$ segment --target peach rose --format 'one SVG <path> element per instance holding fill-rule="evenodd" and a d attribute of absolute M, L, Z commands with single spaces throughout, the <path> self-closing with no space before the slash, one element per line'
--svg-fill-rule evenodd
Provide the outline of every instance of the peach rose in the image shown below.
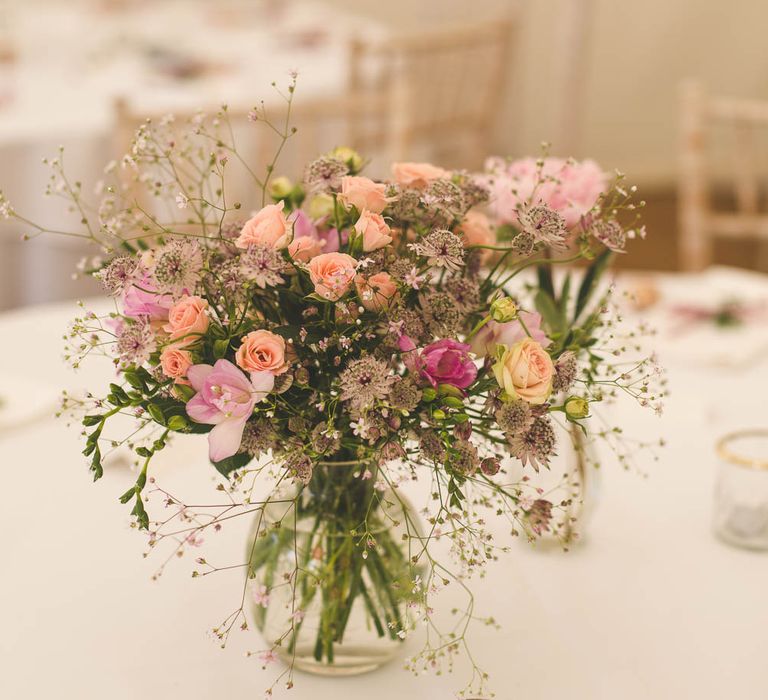
<path fill-rule="evenodd" d="M 381 215 L 364 209 L 354 227 L 357 234 L 362 236 L 364 252 L 371 252 L 387 246 L 392 242 L 391 229 L 386 223 Z"/>
<path fill-rule="evenodd" d="M 388 308 L 398 295 L 397 285 L 391 276 L 386 272 L 380 272 L 366 278 L 359 274 L 355 279 L 355 286 L 362 305 L 368 310 L 377 312 L 382 310 Z"/>
<path fill-rule="evenodd" d="M 177 383 L 188 383 L 184 381 L 188 368 L 194 363 L 190 353 L 176 345 L 168 345 L 163 350 L 160 356 L 160 362 L 161 368 L 166 377 L 175 379 Z"/>
<path fill-rule="evenodd" d="M 321 252 L 326 242 L 312 236 L 301 236 L 294 239 L 288 246 L 288 251 L 291 257 L 295 260 L 303 262 L 307 262 Z"/>
<path fill-rule="evenodd" d="M 511 346 L 497 345 L 497 358 L 493 368 L 494 374 L 499 385 L 510 397 L 524 400 L 532 404 L 541 404 L 546 401 L 552 390 L 554 367 L 549 355 L 538 342 L 528 337 Z"/>
<path fill-rule="evenodd" d="M 308 265 L 309 274 L 317 294 L 330 301 L 337 301 L 347 292 L 356 274 L 357 261 L 352 257 L 343 253 L 332 252 L 321 254 L 311 259 Z"/>
<path fill-rule="evenodd" d="M 236 362 L 239 367 L 247 372 L 255 372 L 266 371 L 276 376 L 285 373 L 289 368 L 286 358 L 286 343 L 282 337 L 267 330 L 258 330 L 249 333 L 242 339 L 242 343 L 236 353 Z"/>
<path fill-rule="evenodd" d="M 183 347 L 194 342 L 207 331 L 209 321 L 206 311 L 208 305 L 207 301 L 197 296 L 185 296 L 169 309 L 168 322 L 163 329 L 169 333 L 172 340 L 182 341 L 176 343 L 176 347 Z"/>
<path fill-rule="evenodd" d="M 496 237 L 487 216 L 481 212 L 477 211 L 468 211 L 460 226 L 460 232 L 463 234 L 466 245 L 496 245 Z M 487 258 L 492 252 L 491 250 L 481 249 L 483 259 Z"/>
<path fill-rule="evenodd" d="M 423 189 L 433 180 L 450 177 L 450 172 L 428 163 L 401 162 L 392 164 L 392 172 L 396 183 L 403 186 Z"/>
<path fill-rule="evenodd" d="M 235 243 L 238 248 L 245 249 L 254 244 L 260 244 L 282 249 L 289 243 L 291 227 L 283 212 L 284 200 L 278 203 L 265 206 L 245 223 Z"/>
<path fill-rule="evenodd" d="M 367 177 L 357 176 L 344 176 L 342 180 L 340 198 L 346 205 L 353 206 L 359 211 L 367 210 L 380 214 L 385 208 L 388 202 L 385 195 L 386 185 L 382 183 L 377 183 Z"/>

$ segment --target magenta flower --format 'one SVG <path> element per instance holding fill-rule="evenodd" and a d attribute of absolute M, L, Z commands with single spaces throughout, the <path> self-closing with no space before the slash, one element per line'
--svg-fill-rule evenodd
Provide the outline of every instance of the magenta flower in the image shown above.
<path fill-rule="evenodd" d="M 435 388 L 441 384 L 451 385 L 460 389 L 465 389 L 473 383 L 477 376 L 477 368 L 469 354 L 470 346 L 451 339 L 442 339 L 428 345 L 419 352 L 411 338 L 405 335 L 401 335 L 399 342 L 400 349 L 404 351 L 403 359 L 409 370 L 428 382 Z"/>
<path fill-rule="evenodd" d="M 232 363 L 221 358 L 213 365 L 198 364 L 190 367 L 187 372 L 187 378 L 197 393 L 186 405 L 186 412 L 193 421 L 216 426 L 209 434 L 209 456 L 212 461 L 217 462 L 234 455 L 240 447 L 245 423 L 252 414 L 254 405 L 265 398 L 274 386 L 274 376 L 269 372 L 252 372 L 250 378 Z"/>

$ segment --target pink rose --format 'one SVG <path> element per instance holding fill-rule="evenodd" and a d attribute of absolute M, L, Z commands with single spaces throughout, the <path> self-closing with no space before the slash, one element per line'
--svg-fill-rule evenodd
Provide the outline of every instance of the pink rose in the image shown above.
<path fill-rule="evenodd" d="M 193 364 L 191 354 L 187 351 L 175 345 L 168 345 L 163 350 L 160 356 L 160 362 L 161 368 L 166 377 L 175 379 L 177 383 L 188 383 L 183 381 L 189 367 Z"/>
<path fill-rule="evenodd" d="M 289 242 L 291 228 L 283 212 L 284 200 L 278 203 L 265 206 L 245 223 L 235 243 L 238 248 L 245 249 L 252 245 L 258 244 L 270 246 L 276 248 L 284 248 Z"/>
<path fill-rule="evenodd" d="M 392 242 L 391 229 L 386 223 L 381 215 L 364 209 L 354 227 L 358 235 L 362 236 L 364 252 L 371 252 L 384 247 Z"/>
<path fill-rule="evenodd" d="M 549 355 L 539 343 L 528 337 L 511 346 L 498 345 L 496 362 L 493 366 L 493 372 L 500 387 L 513 399 L 521 399 L 533 404 L 543 404 L 551 394 L 554 371 L 554 365 Z"/>
<path fill-rule="evenodd" d="M 451 173 L 443 169 L 428 163 L 401 162 L 392 164 L 392 171 L 395 182 L 400 185 L 419 189 L 423 189 L 433 180 L 451 177 Z"/>
<path fill-rule="evenodd" d="M 182 299 L 172 306 L 169 312 L 168 323 L 164 326 L 164 330 L 169 333 L 172 340 L 181 341 L 176 343 L 177 347 L 183 347 L 194 342 L 205 333 L 209 325 L 209 320 L 206 312 L 209 302 L 197 296 L 189 296 L 185 295 Z"/>
<path fill-rule="evenodd" d="M 517 206 L 530 202 L 534 205 L 543 203 L 562 215 L 568 228 L 575 226 L 583 215 L 592 209 L 601 194 L 606 190 L 607 177 L 595 161 L 587 160 L 579 162 L 550 157 L 545 159 L 540 174 L 536 159 L 528 158 L 508 163 L 502 159 L 492 158 L 487 161 L 486 168 L 489 174 L 486 179 L 491 191 L 491 206 L 493 213 L 501 223 L 517 224 Z"/>
<path fill-rule="evenodd" d="M 202 364 L 192 365 L 187 372 L 190 383 L 197 393 L 186 403 L 186 412 L 194 422 L 215 425 L 209 434 L 209 457 L 212 461 L 217 462 L 236 454 L 241 444 L 243 431 L 248 418 L 252 415 L 255 404 L 264 399 L 274 386 L 274 376 L 268 372 L 254 372 L 248 378 L 244 373 L 228 360 L 220 359 L 213 366 Z"/>
<path fill-rule="evenodd" d="M 491 356 L 495 353 L 495 349 L 498 344 L 510 346 L 528 337 L 521 323 L 517 320 L 513 320 L 506 323 L 499 323 L 495 321 L 488 322 L 470 341 L 473 352 L 478 356 L 486 355 Z M 533 312 L 519 311 L 518 315 L 525 325 L 532 339 L 536 341 L 543 347 L 547 347 L 552 343 L 541 328 L 542 318 L 540 314 Z"/>
<path fill-rule="evenodd" d="M 249 333 L 242 339 L 242 343 L 236 353 L 236 362 L 239 367 L 247 372 L 266 371 L 275 376 L 285 373 L 290 368 L 286 360 L 286 343 L 282 337 L 267 330 L 258 330 Z"/>
<path fill-rule="evenodd" d="M 319 254 L 323 250 L 325 241 L 309 236 L 302 236 L 294 239 L 288 246 L 288 251 L 291 257 L 295 260 L 303 262 L 307 262 L 312 258 Z"/>
<path fill-rule="evenodd" d="M 367 310 L 377 312 L 389 307 L 393 301 L 397 298 L 398 292 L 397 285 L 391 276 L 386 272 L 380 272 L 366 278 L 359 274 L 355 279 L 355 284 L 357 292 L 362 304 Z"/>
<path fill-rule="evenodd" d="M 330 301 L 336 301 L 347 292 L 356 274 L 357 261 L 352 257 L 343 253 L 334 252 L 321 254 L 311 259 L 308 265 L 310 278 L 315 287 L 315 292 L 322 297 Z"/>
<path fill-rule="evenodd" d="M 487 246 L 492 246 L 496 245 L 496 237 L 489 220 L 487 216 L 481 212 L 471 210 L 466 213 L 465 217 L 460 226 L 460 231 L 463 235 L 466 246 L 480 245 Z M 481 249 L 482 258 L 486 259 L 491 255 L 492 251 L 485 249 Z"/>
<path fill-rule="evenodd" d="M 451 339 L 443 339 L 430 344 L 420 351 L 416 347 L 411 338 L 403 334 L 399 340 L 399 346 L 403 354 L 403 360 L 410 372 L 424 379 L 435 388 L 442 384 L 451 385 L 460 389 L 465 389 L 473 383 L 477 376 L 477 367 L 469 354 L 470 346 Z"/>
<path fill-rule="evenodd" d="M 367 210 L 380 214 L 387 205 L 388 201 L 385 195 L 386 185 L 382 183 L 377 183 L 367 177 L 355 176 L 343 176 L 339 198 L 348 206 L 353 206 L 359 211 Z"/>

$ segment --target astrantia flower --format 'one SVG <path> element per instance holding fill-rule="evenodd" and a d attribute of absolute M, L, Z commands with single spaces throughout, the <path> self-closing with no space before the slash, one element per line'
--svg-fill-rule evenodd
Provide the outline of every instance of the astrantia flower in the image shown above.
<path fill-rule="evenodd" d="M 301 451 L 295 451 L 288 454 L 283 461 L 287 472 L 304 485 L 308 484 L 311 480 L 313 472 L 313 464 L 311 458 Z"/>
<path fill-rule="evenodd" d="M 154 264 L 151 271 L 159 287 L 175 295 L 179 295 L 183 292 L 194 293 L 195 288 L 200 279 L 203 266 L 203 250 L 197 241 L 185 239 L 175 239 L 156 251 L 154 255 Z"/>
<path fill-rule="evenodd" d="M 535 419 L 527 432 L 518 435 L 509 441 L 510 453 L 521 461 L 524 466 L 529 463 L 538 472 L 541 465 L 547 466 L 550 459 L 555 455 L 556 437 L 550 419 L 544 415 Z"/>
<path fill-rule="evenodd" d="M 120 256 L 115 258 L 94 276 L 101 281 L 109 295 L 116 296 L 123 294 L 136 283 L 142 280 L 145 273 L 141 266 L 138 258 L 126 256 Z"/>
<path fill-rule="evenodd" d="M 269 286 L 276 286 L 284 282 L 282 275 L 286 268 L 285 262 L 279 251 L 268 245 L 252 245 L 241 255 L 239 269 L 244 279 L 253 282 L 258 286 L 263 289 Z"/>
<path fill-rule="evenodd" d="M 621 225 L 615 220 L 598 220 L 591 223 L 587 230 L 589 234 L 610 250 L 617 253 L 626 253 L 625 249 L 627 236 Z"/>
<path fill-rule="evenodd" d="M 348 175 L 349 171 L 348 165 L 340 159 L 332 157 L 324 156 L 310 162 L 305 171 L 304 182 L 310 191 L 314 191 L 335 190 L 340 188 L 344 176 Z"/>
<path fill-rule="evenodd" d="M 458 271 L 464 263 L 465 250 L 462 238 L 458 235 L 446 229 L 436 229 L 426 235 L 416 243 L 408 245 L 419 256 L 426 257 L 429 265 L 435 267 L 442 267 Z"/>
<path fill-rule="evenodd" d="M 553 392 L 558 393 L 562 391 L 568 391 L 575 381 L 577 369 L 577 363 L 575 354 L 570 351 L 566 351 L 560 356 L 555 363 L 555 374 L 553 380 Z"/>
<path fill-rule="evenodd" d="M 446 291 L 453 297 L 458 307 L 464 312 L 470 312 L 474 311 L 478 308 L 480 300 L 480 286 L 477 280 L 465 277 L 452 277 L 445 284 Z"/>
<path fill-rule="evenodd" d="M 530 406 L 526 401 L 520 400 L 515 400 L 504 403 L 495 415 L 496 421 L 502 431 L 510 438 L 518 435 L 528 430 L 533 422 L 533 415 Z"/>
<path fill-rule="evenodd" d="M 479 465 L 479 460 L 476 447 L 473 443 L 465 440 L 458 440 L 451 446 L 453 451 L 451 459 L 451 465 L 454 470 L 460 474 L 465 475 L 469 475 L 474 474 Z"/>
<path fill-rule="evenodd" d="M 394 383 L 390 391 L 388 399 L 391 406 L 396 409 L 401 410 L 410 411 L 416 408 L 422 397 L 422 391 L 414 382 L 408 379 L 401 379 Z"/>
<path fill-rule="evenodd" d="M 460 219 L 467 209 L 462 190 L 455 184 L 447 179 L 438 179 L 430 182 L 422 195 L 422 201 L 431 214 L 447 224 L 456 219 Z"/>
<path fill-rule="evenodd" d="M 557 212 L 543 204 L 527 208 L 521 207 L 518 213 L 519 224 L 522 231 L 533 238 L 534 243 L 541 243 L 555 250 L 565 249 L 567 232 L 564 218 Z"/>
<path fill-rule="evenodd" d="M 418 296 L 423 313 L 423 319 L 432 335 L 437 336 L 451 336 L 456 335 L 462 325 L 463 317 L 454 297 L 447 292 L 437 291 L 431 291 Z"/>
<path fill-rule="evenodd" d="M 425 430 L 419 437 L 419 451 L 423 457 L 430 461 L 437 462 L 441 462 L 444 458 L 446 453 L 445 448 L 439 436 L 433 430 Z"/>
<path fill-rule="evenodd" d="M 549 524 L 552 518 L 552 503 L 544 499 L 536 499 L 532 504 L 529 510 L 526 514 L 526 518 L 533 531 L 537 536 L 549 530 Z"/>
<path fill-rule="evenodd" d="M 481 182 L 474 176 L 465 172 L 459 173 L 458 185 L 462 192 L 465 204 L 468 209 L 484 204 L 490 199 L 490 191 L 485 183 Z"/>
<path fill-rule="evenodd" d="M 118 329 L 117 338 L 117 353 L 123 366 L 130 365 L 141 365 L 149 359 L 151 353 L 155 351 L 157 346 L 155 334 L 148 321 L 144 318 L 131 322 L 123 322 Z"/>
<path fill-rule="evenodd" d="M 384 399 L 388 394 L 395 379 L 386 363 L 371 356 L 367 356 L 350 362 L 339 378 L 342 391 L 340 397 L 342 401 L 348 401 L 354 411 L 362 411 L 373 406 L 376 400 Z"/>
<path fill-rule="evenodd" d="M 268 451 L 277 447 L 278 443 L 278 437 L 270 421 L 266 419 L 261 418 L 254 420 L 250 420 L 246 423 L 243 434 L 240 449 L 244 452 L 256 456 Z"/>

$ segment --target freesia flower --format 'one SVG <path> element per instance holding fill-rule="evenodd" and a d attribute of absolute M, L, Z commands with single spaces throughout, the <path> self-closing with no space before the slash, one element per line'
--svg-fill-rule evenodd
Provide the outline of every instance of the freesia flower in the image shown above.
<path fill-rule="evenodd" d="M 412 339 L 403 334 L 399 340 L 399 348 L 404 352 L 403 359 L 409 370 L 436 388 L 439 384 L 446 384 L 461 389 L 465 389 L 473 383 L 477 376 L 477 368 L 469 354 L 470 346 L 451 339 L 443 339 L 430 344 L 418 351 Z"/>
<path fill-rule="evenodd" d="M 192 365 L 187 371 L 187 377 L 197 393 L 186 405 L 186 412 L 193 421 L 216 426 L 209 433 L 209 456 L 212 461 L 217 462 L 236 454 L 241 444 L 243 432 L 246 422 L 253 412 L 254 405 L 264 399 L 274 386 L 274 376 L 269 372 L 252 372 L 250 378 L 228 360 L 220 359 L 213 366 L 202 364 Z"/>

